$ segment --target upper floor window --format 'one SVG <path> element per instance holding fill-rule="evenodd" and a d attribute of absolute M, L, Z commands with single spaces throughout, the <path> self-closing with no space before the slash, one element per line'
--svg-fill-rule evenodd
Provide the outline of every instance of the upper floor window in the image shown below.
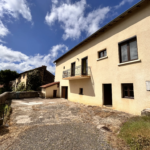
<path fill-rule="evenodd" d="M 133 38 L 120 43 L 119 46 L 120 59 L 120 63 L 121 63 L 134 60 L 138 59 L 137 45 L 137 41 L 136 37 Z"/>
<path fill-rule="evenodd" d="M 98 57 L 101 58 L 107 56 L 107 54 L 106 49 L 102 51 L 99 51 L 98 53 Z"/>
<path fill-rule="evenodd" d="M 23 74 L 23 78 L 25 78 L 25 74 Z"/>

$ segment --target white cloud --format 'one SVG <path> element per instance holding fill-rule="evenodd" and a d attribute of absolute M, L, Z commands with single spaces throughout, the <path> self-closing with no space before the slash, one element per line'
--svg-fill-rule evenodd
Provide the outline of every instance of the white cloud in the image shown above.
<path fill-rule="evenodd" d="M 51 26 L 57 21 L 61 24 L 60 25 L 64 31 L 63 38 L 65 40 L 69 38 L 76 39 L 78 39 L 80 36 L 82 32 L 86 32 L 88 36 L 89 35 L 93 33 L 100 28 L 100 24 L 103 22 L 106 17 L 106 16 L 110 10 L 110 8 L 108 7 L 99 8 L 91 12 L 86 16 L 85 15 L 85 10 L 88 5 L 87 6 L 86 0 L 82 0 L 77 2 L 73 4 L 68 0 L 64 2 L 63 2 L 60 4 L 53 2 L 51 12 L 46 14 L 45 20 L 48 25 Z"/>
<path fill-rule="evenodd" d="M 19 15 L 22 15 L 23 18 L 29 21 L 32 21 L 32 18 L 30 9 L 26 0 L 0 0 L 0 39 L 0 43 L 4 43 L 5 42 L 1 40 L 2 37 L 3 39 L 3 37 L 8 35 L 9 31 L 5 25 L 4 25 L 2 21 L 6 14 L 9 18 L 10 17 L 17 19 L 19 18 Z"/>
<path fill-rule="evenodd" d="M 8 69 L 15 70 L 21 72 L 36 68 L 37 67 L 39 67 L 43 65 L 47 66 L 47 68 L 50 72 L 55 73 L 55 66 L 53 65 L 53 61 L 58 57 L 60 56 L 60 51 L 62 55 L 64 53 L 67 51 L 68 51 L 68 47 L 62 44 L 60 44 L 55 46 L 54 46 L 50 49 L 49 54 L 45 55 L 35 54 L 37 55 L 32 56 L 28 56 L 20 52 L 12 50 L 12 49 L 5 47 L 7 46 L 0 45 L 0 53 L 1 51 L 0 60 L 0 68 L 1 70 Z"/>
<path fill-rule="evenodd" d="M 114 7 L 117 9 L 121 7 L 127 3 L 131 3 L 135 0 L 122 0 L 119 4 Z"/>
<path fill-rule="evenodd" d="M 4 25 L 0 19 L 0 38 L 2 38 L 8 34 L 9 32 L 9 31 Z"/>
<path fill-rule="evenodd" d="M 0 0 L 0 16 L 1 18 L 4 17 L 5 14 L 9 16 L 12 16 L 14 18 L 18 18 L 19 16 L 19 14 L 21 14 L 23 18 L 24 18 L 29 21 L 33 20 L 32 19 L 31 13 L 30 11 L 30 7 L 29 9 L 28 4 L 26 0 Z"/>

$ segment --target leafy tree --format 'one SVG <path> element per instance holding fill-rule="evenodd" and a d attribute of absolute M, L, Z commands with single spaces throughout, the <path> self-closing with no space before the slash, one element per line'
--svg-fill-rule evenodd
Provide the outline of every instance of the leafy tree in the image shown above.
<path fill-rule="evenodd" d="M 4 86 L 4 90 L 6 91 L 10 91 L 11 89 L 10 84 L 9 86 L 10 81 L 15 80 L 19 75 L 16 71 L 6 70 L 1 70 L 0 73 L 0 84 L 3 84 Z"/>
<path fill-rule="evenodd" d="M 27 90 L 36 90 L 34 91 L 38 90 L 42 83 L 40 72 L 39 70 L 35 70 L 33 71 L 29 73 L 28 72 L 27 83 Z"/>

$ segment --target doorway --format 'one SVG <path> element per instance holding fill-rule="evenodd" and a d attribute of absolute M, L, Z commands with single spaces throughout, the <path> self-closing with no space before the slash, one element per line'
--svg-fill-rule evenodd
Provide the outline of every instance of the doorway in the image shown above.
<path fill-rule="evenodd" d="M 88 73 L 88 57 L 86 57 L 82 59 L 82 75 L 87 75 Z"/>
<path fill-rule="evenodd" d="M 57 96 L 57 90 L 53 90 L 53 98 L 56 98 Z"/>
<path fill-rule="evenodd" d="M 103 105 L 107 105 L 112 106 L 112 85 L 110 84 L 103 84 L 103 91 L 104 97 L 104 101 Z"/>
<path fill-rule="evenodd" d="M 71 64 L 71 76 L 75 76 L 75 62 Z"/>
<path fill-rule="evenodd" d="M 68 99 L 68 87 L 62 87 L 62 98 Z"/>

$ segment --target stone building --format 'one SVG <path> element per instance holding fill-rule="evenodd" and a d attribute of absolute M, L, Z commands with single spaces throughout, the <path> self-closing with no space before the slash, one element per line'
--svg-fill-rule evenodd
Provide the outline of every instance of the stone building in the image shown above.
<path fill-rule="evenodd" d="M 42 82 L 42 86 L 43 84 L 47 84 L 53 82 L 54 82 L 54 80 L 55 76 L 46 69 L 48 67 L 44 66 L 43 66 L 30 70 L 20 73 L 19 77 L 15 80 L 16 81 L 12 83 L 15 83 L 13 85 L 15 88 L 16 90 L 16 86 L 17 87 L 19 83 L 23 82 L 25 84 L 25 88 L 27 84 L 28 74 L 29 73 L 35 70 L 39 70 L 40 72 Z"/>

